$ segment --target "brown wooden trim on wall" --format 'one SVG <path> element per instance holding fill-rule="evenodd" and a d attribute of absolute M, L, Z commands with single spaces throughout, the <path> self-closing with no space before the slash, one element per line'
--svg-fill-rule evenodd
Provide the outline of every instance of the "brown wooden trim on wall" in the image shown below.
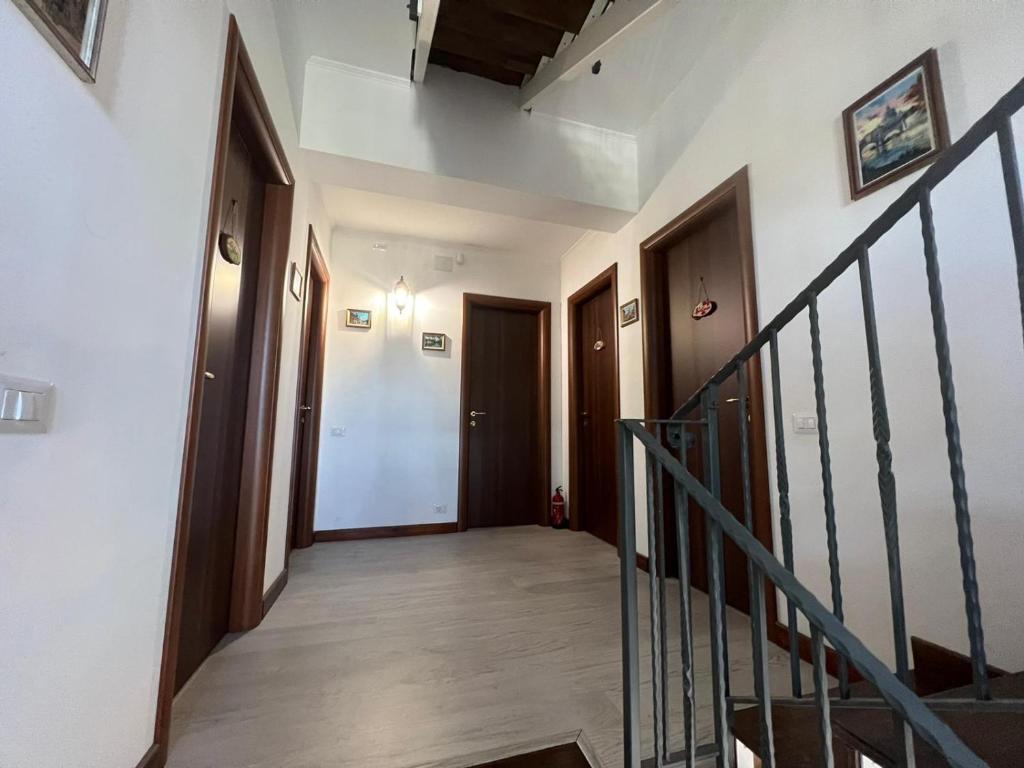
<path fill-rule="evenodd" d="M 551 303 L 547 302 L 465 293 L 463 299 L 462 359 L 461 372 L 459 476 L 458 531 L 468 530 L 468 463 L 469 417 L 468 386 L 470 352 L 468 342 L 473 307 L 485 307 L 533 312 L 539 316 L 539 380 L 540 400 L 538 412 L 539 432 L 541 445 L 538 453 L 536 470 L 541 480 L 538 502 L 538 525 L 548 525 L 548 493 L 551 487 Z"/>
<path fill-rule="evenodd" d="M 276 404 L 283 288 L 290 232 L 294 180 L 233 14 L 229 19 L 217 128 L 192 375 L 186 424 L 184 448 L 155 724 L 155 758 L 148 757 L 148 765 L 163 766 L 167 757 L 182 613 L 185 570 L 204 378 L 211 269 L 217 245 L 221 217 L 220 202 L 225 181 L 228 147 L 233 126 L 243 133 L 265 184 L 264 223 L 260 251 L 261 268 L 258 280 L 248 403 L 232 592 L 230 625 L 232 632 L 252 628 L 261 621 L 263 613 L 263 585 L 274 418 Z"/>
<path fill-rule="evenodd" d="M 160 748 L 158 744 L 154 743 L 140 760 L 135 768 L 156 768 L 163 765 Z"/>
<path fill-rule="evenodd" d="M 454 533 L 458 531 L 458 523 L 449 523 L 417 524 L 410 525 L 344 529 L 321 530 L 314 533 L 314 542 L 332 542 L 429 535 Z"/>
<path fill-rule="evenodd" d="M 284 289 L 288 260 L 294 187 L 267 184 L 264 199 L 264 224 L 261 243 L 261 265 L 271 269 L 261 269 L 258 278 L 254 331 L 243 454 L 229 631 L 236 632 L 254 628 L 263 619 L 263 601 L 270 490 L 276 421 Z"/>
<path fill-rule="evenodd" d="M 289 573 L 288 568 L 285 568 L 274 581 L 264 596 L 262 602 L 262 614 L 265 617 L 275 603 L 288 582 Z"/>
<path fill-rule="evenodd" d="M 613 308 L 615 312 L 614 325 L 616 341 L 615 374 L 614 378 L 615 392 L 615 417 L 620 417 L 618 292 L 617 287 L 617 263 L 607 268 L 570 296 L 567 301 L 568 339 L 568 455 L 569 459 L 568 476 L 568 505 L 570 528 L 575 531 L 581 530 L 582 521 L 576 501 L 580 472 L 579 439 L 578 404 L 579 394 L 578 390 L 580 359 L 577 337 L 578 311 L 579 306 L 606 288 L 611 288 Z M 618 467 L 616 462 L 615 472 L 618 477 Z M 616 500 L 616 510 L 618 516 L 618 506 Z"/>
<path fill-rule="evenodd" d="M 308 226 L 306 263 L 304 272 L 303 317 L 300 339 L 292 454 L 292 469 L 289 487 L 288 542 L 287 547 L 290 552 L 294 526 L 300 529 L 294 539 L 296 548 L 310 547 L 314 541 L 314 494 L 310 493 L 304 498 L 298 498 L 299 476 L 300 469 L 306 470 L 309 480 L 307 488 L 315 488 L 318 465 L 318 454 L 314 450 L 303 467 L 300 422 L 302 415 L 301 406 L 308 384 L 307 375 L 310 336 L 314 327 L 318 327 L 320 345 L 313 375 L 313 400 L 309 414 L 309 428 L 314 436 L 319 435 L 321 415 L 324 362 L 329 311 L 330 274 L 312 226 Z M 323 287 L 324 295 L 319 317 L 312 317 L 311 278 L 314 274 Z"/>

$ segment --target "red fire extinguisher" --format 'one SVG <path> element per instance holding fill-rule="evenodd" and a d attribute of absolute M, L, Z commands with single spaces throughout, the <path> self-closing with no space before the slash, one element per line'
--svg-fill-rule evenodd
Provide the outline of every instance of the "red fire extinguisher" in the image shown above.
<path fill-rule="evenodd" d="M 565 512 L 565 500 L 562 494 L 563 489 L 560 485 L 556 489 L 552 498 L 551 515 L 551 525 L 555 528 L 563 528 L 567 526 L 567 520 Z"/>

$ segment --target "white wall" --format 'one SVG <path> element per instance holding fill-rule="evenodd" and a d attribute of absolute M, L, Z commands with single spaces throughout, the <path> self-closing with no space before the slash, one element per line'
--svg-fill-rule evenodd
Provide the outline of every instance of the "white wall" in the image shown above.
<path fill-rule="evenodd" d="M 741 14 L 719 33 L 718 41 L 641 134 L 641 175 L 655 173 L 649 199 L 631 225 L 614 235 L 592 235 L 562 259 L 562 300 L 609 264 L 618 261 L 621 301 L 639 293 L 637 244 L 745 164 L 750 166 L 758 298 L 762 324 L 779 310 L 909 184 L 904 180 L 859 202 L 849 202 L 840 115 L 848 104 L 930 46 L 938 48 L 952 133 L 955 139 L 1024 74 L 1017 31 L 1024 27 L 1024 6 L 1018 3 L 774 3 L 769 14 Z M 1009 229 L 996 153 L 990 145 L 935 193 L 938 234 L 990 661 L 1014 670 L 1024 665 L 1019 629 L 1024 618 L 1024 595 L 1017 566 L 1024 528 L 1019 509 L 1024 487 L 1019 465 L 1024 367 Z M 910 632 L 967 650 L 953 513 L 918 223 L 912 216 L 872 251 L 883 360 L 891 418 Z M 849 625 L 883 658 L 891 659 L 891 626 L 856 273 L 845 277 L 821 298 L 822 332 L 844 590 Z M 798 575 L 830 606 L 816 438 L 787 432 Z M 806 319 L 800 318 L 781 335 L 782 400 L 786 414 L 814 411 Z M 622 415 L 643 414 L 640 324 L 621 330 Z M 640 549 L 645 550 L 646 533 L 640 525 Z"/>
<path fill-rule="evenodd" d="M 151 745 L 179 482 L 228 8 L 234 10 L 298 179 L 292 258 L 305 255 L 306 206 L 314 199 L 297 162 L 297 138 L 270 8 L 267 2 L 135 3 L 114 0 L 109 9 L 96 85 L 83 85 L 12 3 L 0 3 L 0 273 L 0 371 L 54 381 L 57 387 L 56 419 L 49 435 L 0 436 L 0 677 L 0 765 L 13 768 L 134 766 Z M 291 440 L 277 435 L 268 575 L 276 576 L 282 562 L 282 451 L 290 452 Z M 286 305 L 280 408 L 289 417 L 294 401 L 296 309 Z"/>
<path fill-rule="evenodd" d="M 525 255 L 407 239 L 395 239 L 335 229 L 331 254 L 331 291 L 315 525 L 317 530 L 449 522 L 457 520 L 463 292 L 480 293 L 552 302 L 552 361 L 560 360 L 558 295 L 559 265 L 554 261 L 538 261 Z M 561 483 L 560 380 L 557 369 L 552 374 L 552 481 Z M 402 274 L 414 292 L 414 302 L 401 314 L 388 302 L 392 286 Z M 374 326 L 368 331 L 344 327 L 344 308 L 372 309 Z M 422 352 L 421 332 L 444 332 L 448 337 L 448 353 Z M 466 263 L 447 272 L 434 270 L 434 254 L 453 256 L 464 252 Z M 334 426 L 346 428 L 345 437 L 330 435 Z M 385 253 L 372 250 L 375 242 L 388 245 Z M 432 507 L 446 505 L 447 514 L 437 515 Z"/>
<path fill-rule="evenodd" d="M 363 69 L 322 58 L 313 58 L 307 63 L 301 124 L 301 145 L 306 149 L 491 185 L 631 213 L 637 210 L 636 139 L 632 136 L 539 113 L 529 113 L 520 109 L 516 90 L 483 79 L 434 67 L 425 83 L 415 86 L 405 78 Z"/>
<path fill-rule="evenodd" d="M 301 113 L 306 62 L 314 55 L 347 62 L 357 66 L 409 79 L 412 50 L 414 46 L 416 24 L 409 19 L 408 0 L 333 0 L 327 3 L 316 0 L 291 0 L 273 3 L 279 30 L 284 61 L 297 123 Z"/>

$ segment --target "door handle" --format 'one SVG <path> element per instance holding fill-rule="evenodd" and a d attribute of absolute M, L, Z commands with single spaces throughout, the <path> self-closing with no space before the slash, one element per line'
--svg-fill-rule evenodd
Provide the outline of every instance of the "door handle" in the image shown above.
<path fill-rule="evenodd" d="M 299 410 L 304 412 L 311 411 L 311 406 L 305 405 L 301 405 L 303 406 L 299 406 Z"/>
<path fill-rule="evenodd" d="M 209 371 L 205 371 L 204 374 L 205 379 L 209 380 L 213 380 L 217 377 L 213 373 Z"/>
<path fill-rule="evenodd" d="M 478 416 L 486 415 L 486 412 L 480 411 L 471 410 L 469 415 L 473 418 L 474 418 Z"/>

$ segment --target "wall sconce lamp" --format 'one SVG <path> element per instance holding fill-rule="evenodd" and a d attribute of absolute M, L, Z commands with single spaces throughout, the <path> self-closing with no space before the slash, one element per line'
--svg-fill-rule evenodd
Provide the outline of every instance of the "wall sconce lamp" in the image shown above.
<path fill-rule="evenodd" d="M 409 286 L 404 280 L 404 276 L 400 276 L 399 280 L 395 285 L 393 290 L 395 301 L 395 305 L 401 315 L 408 303 L 411 293 Z"/>

